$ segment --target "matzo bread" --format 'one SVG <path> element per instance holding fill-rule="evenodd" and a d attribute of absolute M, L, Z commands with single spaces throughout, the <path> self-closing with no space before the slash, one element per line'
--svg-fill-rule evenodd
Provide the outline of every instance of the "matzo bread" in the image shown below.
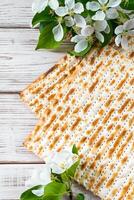
<path fill-rule="evenodd" d="M 62 73 L 62 77 L 67 77 L 65 81 L 60 81 L 61 77 L 55 75 L 53 70 L 49 75 L 49 78 L 45 77 L 43 78 L 42 82 L 36 82 L 36 89 L 34 84 L 29 87 L 21 94 L 23 98 L 31 107 L 36 113 L 42 121 L 38 123 L 34 130 L 27 138 L 25 142 L 26 147 L 45 160 L 45 155 L 54 150 L 59 151 L 62 149 L 71 148 L 74 143 L 79 149 L 81 160 L 81 167 L 77 170 L 76 181 L 92 191 L 104 200 L 134 200 L 134 58 L 133 45 L 129 51 L 125 52 L 111 44 L 103 49 L 99 50 L 95 49 L 84 59 L 78 62 L 69 76 L 65 76 L 68 72 L 67 67 Z M 133 37 L 130 43 L 133 44 Z"/>

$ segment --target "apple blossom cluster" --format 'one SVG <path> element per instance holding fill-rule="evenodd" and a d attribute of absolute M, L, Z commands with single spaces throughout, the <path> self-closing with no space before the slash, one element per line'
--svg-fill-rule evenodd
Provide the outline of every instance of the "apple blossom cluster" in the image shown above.
<path fill-rule="evenodd" d="M 127 49 L 128 45 L 127 36 L 134 34 L 134 0 L 78 0 L 35 0 L 32 6 L 32 9 L 35 15 L 34 15 L 32 23 L 34 25 L 32 26 L 39 25 L 40 29 L 40 35 L 38 44 L 36 49 L 43 48 L 56 48 L 60 46 L 61 42 L 69 36 L 70 41 L 74 44 L 74 49 L 71 53 L 75 55 L 85 55 L 91 48 L 94 44 L 94 42 L 98 41 L 102 47 L 108 44 L 115 35 L 115 42 L 117 46 L 122 46 L 122 48 Z"/>

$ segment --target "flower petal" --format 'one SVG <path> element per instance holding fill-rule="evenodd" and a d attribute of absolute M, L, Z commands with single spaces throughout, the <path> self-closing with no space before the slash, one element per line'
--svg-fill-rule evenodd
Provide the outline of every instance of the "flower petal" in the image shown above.
<path fill-rule="evenodd" d="M 32 193 L 37 196 L 40 197 L 44 195 L 44 187 L 41 188 L 37 190 L 32 190 Z"/>
<path fill-rule="evenodd" d="M 62 40 L 64 35 L 64 32 L 62 27 L 61 24 L 58 24 L 58 25 L 54 27 L 52 31 L 54 35 L 54 39 L 58 42 Z"/>
<path fill-rule="evenodd" d="M 96 31 L 100 32 L 105 30 L 107 26 L 107 21 L 105 20 L 101 20 L 103 21 L 97 21 L 94 23 L 94 27 Z"/>
<path fill-rule="evenodd" d="M 84 39 L 84 37 L 80 35 L 77 35 L 71 38 L 71 42 L 78 43 L 79 41 Z"/>
<path fill-rule="evenodd" d="M 116 7 L 120 5 L 121 1 L 122 0 L 109 0 L 109 3 L 106 5 L 109 7 Z"/>
<path fill-rule="evenodd" d="M 126 21 L 123 26 L 123 27 L 125 30 L 129 30 L 134 29 L 134 19 L 129 19 L 131 20 Z"/>
<path fill-rule="evenodd" d="M 75 52 L 79 53 L 86 49 L 88 46 L 88 41 L 84 40 L 79 41 L 77 44 L 76 44 L 74 49 L 75 51 Z"/>
<path fill-rule="evenodd" d="M 134 30 L 129 30 L 128 33 L 128 35 L 134 35 Z"/>
<path fill-rule="evenodd" d="M 119 36 L 116 36 L 115 41 L 115 43 L 118 47 L 120 45 L 121 41 L 121 35 L 117 35 Z"/>
<path fill-rule="evenodd" d="M 103 5 L 107 3 L 109 1 L 107 0 L 98 0 L 101 5 Z"/>
<path fill-rule="evenodd" d="M 107 26 L 105 30 L 104 31 L 106 34 L 110 33 L 110 27 L 108 23 Z"/>
<path fill-rule="evenodd" d="M 82 3 L 78 2 L 77 4 L 76 2 L 74 9 L 74 13 L 80 14 L 84 11 L 84 7 Z"/>
<path fill-rule="evenodd" d="M 122 48 L 126 50 L 128 49 L 128 42 L 126 37 L 122 36 L 121 43 Z"/>
<path fill-rule="evenodd" d="M 67 7 L 61 7 L 63 6 L 59 7 L 55 10 L 55 13 L 59 16 L 64 16 L 68 14 L 68 10 Z"/>
<path fill-rule="evenodd" d="M 96 21 L 97 20 L 104 20 L 105 18 L 105 13 L 102 11 L 97 11 L 96 14 L 91 18 Z"/>
<path fill-rule="evenodd" d="M 51 9 L 55 10 L 59 7 L 59 3 L 58 0 L 49 0 L 49 3 L 48 3 Z"/>
<path fill-rule="evenodd" d="M 32 5 L 32 9 L 33 13 L 39 13 L 43 11 L 47 6 L 48 4 L 48 0 L 35 0 Z"/>
<path fill-rule="evenodd" d="M 122 33 L 124 29 L 123 30 L 123 25 L 120 25 L 116 27 L 115 30 L 115 34 L 117 35 Z"/>
<path fill-rule="evenodd" d="M 95 32 L 96 37 L 102 44 L 104 41 L 104 36 L 99 32 Z"/>
<path fill-rule="evenodd" d="M 74 14 L 74 19 L 76 26 L 81 27 L 87 26 L 86 25 L 86 21 L 84 17 L 80 15 L 76 14 L 75 16 Z"/>
<path fill-rule="evenodd" d="M 70 10 L 74 8 L 75 6 L 75 0 L 65 0 L 65 4 L 68 8 Z"/>
<path fill-rule="evenodd" d="M 100 5 L 98 2 L 93 1 L 91 2 L 87 2 L 86 6 L 87 10 L 95 11 L 99 10 L 101 6 Z"/>
<path fill-rule="evenodd" d="M 107 10 L 106 13 L 106 17 L 109 19 L 114 19 L 118 18 L 119 15 L 116 9 L 112 8 L 111 8 Z"/>
<path fill-rule="evenodd" d="M 89 25 L 87 27 L 86 25 L 83 29 L 82 27 L 81 34 L 83 36 L 91 36 L 94 32 L 94 27 L 93 27 Z"/>
<path fill-rule="evenodd" d="M 68 27 L 72 27 L 74 24 L 74 20 L 71 16 L 67 16 L 64 18 L 66 26 Z"/>

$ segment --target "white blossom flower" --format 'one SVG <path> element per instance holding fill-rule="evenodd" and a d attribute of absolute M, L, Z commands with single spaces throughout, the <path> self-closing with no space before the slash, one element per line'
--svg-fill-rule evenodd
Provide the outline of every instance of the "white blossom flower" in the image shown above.
<path fill-rule="evenodd" d="M 104 37 L 102 33 L 101 32 L 106 30 L 108 25 L 106 20 L 102 20 L 104 21 L 94 21 L 96 22 L 92 25 L 94 26 L 87 25 L 81 29 L 81 33 L 80 34 L 73 37 L 72 37 L 71 41 L 75 43 L 76 43 L 75 48 L 74 48 L 77 53 L 81 52 L 87 48 L 89 43 L 91 42 L 89 41 L 93 38 L 90 36 L 94 33 L 95 33 L 96 38 L 103 43 L 104 41 Z"/>
<path fill-rule="evenodd" d="M 58 0 L 35 0 L 32 5 L 32 9 L 33 13 L 39 13 L 43 11 L 43 9 L 44 11 L 47 6 L 49 6 L 52 10 L 56 10 L 59 6 L 59 4 Z"/>
<path fill-rule="evenodd" d="M 121 43 L 122 48 L 124 49 L 128 49 L 128 45 L 127 36 L 130 35 L 134 35 L 134 19 L 131 19 L 127 21 L 122 25 L 117 26 L 115 30 L 115 34 L 117 35 L 115 39 L 115 42 L 118 47 Z"/>
<path fill-rule="evenodd" d="M 74 163 L 78 161 L 78 157 L 77 155 L 72 153 L 72 152 L 65 150 L 64 150 L 60 152 L 51 152 L 47 155 L 49 156 L 45 156 L 45 162 L 49 165 L 52 170 L 53 173 L 60 174 L 62 173 L 71 167 Z"/>
<path fill-rule="evenodd" d="M 58 6 L 58 7 L 55 11 L 55 13 L 59 16 L 61 21 L 64 21 L 66 26 L 69 27 L 71 27 L 75 25 L 79 27 L 82 27 L 86 25 L 86 22 L 84 17 L 80 15 L 84 10 L 84 8 L 83 4 L 79 2 L 75 3 L 75 0 L 65 0 L 65 6 Z M 63 39 L 64 33 L 63 28 L 60 22 L 56 27 L 53 28 L 54 39 L 57 41 L 61 41 Z"/>
<path fill-rule="evenodd" d="M 99 2 L 94 1 L 88 2 L 87 2 L 86 6 L 87 10 L 96 11 L 95 15 L 91 18 L 94 20 L 98 20 L 111 19 L 116 19 L 118 17 L 117 6 L 119 6 L 121 2 L 121 0 L 98 0 Z"/>
<path fill-rule="evenodd" d="M 32 190 L 32 193 L 36 195 L 37 196 L 42 196 L 44 193 L 44 186 L 51 182 L 51 169 L 49 165 L 45 164 L 45 165 L 41 167 L 41 168 L 37 170 L 33 170 L 33 173 L 29 180 L 27 180 L 25 184 L 27 185 L 25 186 L 29 186 L 34 187 L 32 186 L 42 185 L 42 187 L 40 189 L 36 190 Z"/>

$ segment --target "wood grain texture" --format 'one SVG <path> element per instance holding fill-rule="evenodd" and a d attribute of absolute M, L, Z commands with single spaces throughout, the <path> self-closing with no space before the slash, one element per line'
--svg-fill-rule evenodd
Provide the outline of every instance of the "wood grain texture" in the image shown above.
<path fill-rule="evenodd" d="M 3 0 L 5 1 L 0 1 L 0 27 L 19 27 L 17 28 L 24 27 L 30 27 L 30 23 L 32 16 L 31 6 L 32 4 L 32 0 L 20 0 L 22 1 L 14 0 Z"/>
<path fill-rule="evenodd" d="M 15 200 L 19 199 L 20 194 L 26 189 L 25 182 L 30 176 L 33 169 L 37 169 L 43 166 L 44 165 L 36 164 L 16 164 L 12 165 L 10 164 L 8 165 L 0 165 L 0 199 L 3 200 Z M 98 200 L 98 198 L 93 197 L 93 195 L 89 192 L 85 190 L 81 187 L 78 187 L 77 184 L 74 184 L 73 187 L 74 195 L 80 192 L 82 192 L 85 194 L 86 198 L 86 200 Z M 67 197 L 66 200 L 68 199 Z"/>
<path fill-rule="evenodd" d="M 60 58 L 63 56 L 70 45 L 68 43 L 64 43 L 62 47 L 57 51 L 54 52 L 45 50 L 41 51 L 35 51 L 35 47 L 37 42 L 37 39 L 38 31 L 33 29 L 0 29 L 0 48 L 1 46 L 0 53 L 0 92 L 6 92 L 4 91 L 13 92 L 17 92 L 22 90 L 42 73 L 44 72 L 54 65 L 58 60 Z"/>

